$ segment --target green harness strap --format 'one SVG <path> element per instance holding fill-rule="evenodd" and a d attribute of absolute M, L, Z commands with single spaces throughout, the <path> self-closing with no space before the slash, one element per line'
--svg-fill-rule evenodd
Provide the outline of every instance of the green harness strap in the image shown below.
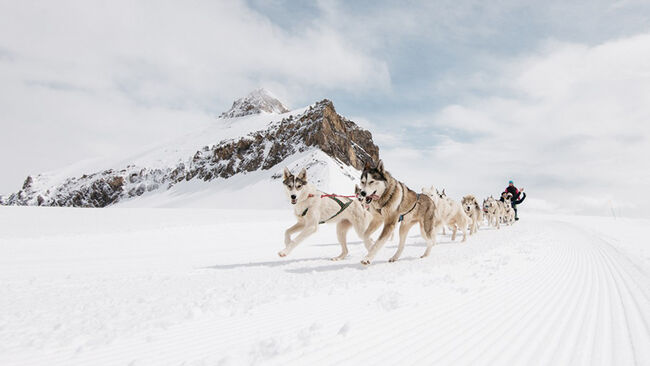
<path fill-rule="evenodd" d="M 320 223 L 318 224 L 323 224 L 337 216 L 345 210 L 345 209 L 354 201 L 350 200 L 346 203 L 343 203 L 342 201 L 337 198 L 333 196 L 328 197 L 332 199 L 338 203 L 340 207 L 340 210 L 335 214 L 326 220 L 318 222 Z"/>
<path fill-rule="evenodd" d="M 340 208 L 338 212 L 326 220 L 320 221 L 319 224 L 323 224 L 337 216 L 345 210 L 353 201 L 351 200 L 347 201 L 349 202 L 344 203 L 340 200 L 337 198 L 333 196 L 327 196 L 339 204 Z M 307 213 L 309 208 L 306 208 L 303 212 L 301 216 L 303 216 L 304 217 Z"/>

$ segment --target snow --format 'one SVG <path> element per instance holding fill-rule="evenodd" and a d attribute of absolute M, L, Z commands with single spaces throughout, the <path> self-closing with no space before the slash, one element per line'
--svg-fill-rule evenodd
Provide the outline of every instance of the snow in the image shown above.
<path fill-rule="evenodd" d="M 207 209 L 150 209 L 128 208 L 86 209 L 0 206 L 0 365 L 101 365 L 378 364 L 459 364 L 650 365 L 650 250 L 644 237 L 650 222 L 643 220 L 566 216 L 528 215 L 521 210 L 522 221 L 500 230 L 483 228 L 465 244 L 453 243 L 442 234 L 428 259 L 418 259 L 424 245 L 415 228 L 409 237 L 402 261 L 387 263 L 396 243 L 389 243 L 372 266 L 362 267 L 359 263 L 365 250 L 352 232 L 349 258 L 338 263 L 327 260 L 339 252 L 333 225 L 325 225 L 287 258 L 277 258 L 285 229 L 294 222 L 287 203 L 283 210 Z M 264 193 L 280 195 L 268 186 Z"/>
<path fill-rule="evenodd" d="M 263 88 L 261 88 L 253 91 L 245 97 L 236 100 L 228 111 L 221 114 L 220 118 L 231 118 L 266 112 L 267 113 L 284 113 L 290 110 L 271 93 Z"/>
<path fill-rule="evenodd" d="M 146 193 L 141 196 L 125 199 L 117 203 L 115 207 L 168 208 L 248 208 L 278 209 L 286 206 L 286 199 L 279 179 L 285 166 L 296 173 L 306 166 L 309 180 L 317 186 L 321 191 L 342 194 L 354 194 L 354 185 L 360 176 L 361 172 L 334 159 L 318 149 L 312 149 L 299 153 L 290 156 L 272 170 L 260 170 L 244 174 L 237 174 L 227 179 L 217 178 L 208 182 L 197 179 L 181 182 L 166 190 L 158 190 Z"/>

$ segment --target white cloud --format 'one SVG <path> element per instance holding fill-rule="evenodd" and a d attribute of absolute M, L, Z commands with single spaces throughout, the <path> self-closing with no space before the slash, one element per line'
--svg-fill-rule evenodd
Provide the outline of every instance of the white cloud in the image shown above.
<path fill-rule="evenodd" d="M 649 187 L 650 151 L 650 33 L 614 40 L 591 47 L 577 44 L 549 43 L 534 55 L 506 61 L 481 88 L 489 89 L 492 84 L 496 93 L 482 98 L 476 96 L 444 108 L 435 115 L 430 126 L 438 135 L 449 128 L 465 138 L 451 138 L 433 148 L 420 151 L 417 158 L 401 149 L 384 152 L 384 157 L 405 176 L 409 171 L 415 185 L 424 185 L 428 182 L 444 186 L 459 195 L 466 192 L 497 193 L 511 177 L 526 188 L 532 197 L 549 201 L 544 205 L 554 205 L 568 211 L 609 215 L 611 201 L 622 213 L 630 215 L 646 212 L 650 197 L 634 194 Z M 476 83 L 477 78 L 469 76 L 469 83 Z"/>

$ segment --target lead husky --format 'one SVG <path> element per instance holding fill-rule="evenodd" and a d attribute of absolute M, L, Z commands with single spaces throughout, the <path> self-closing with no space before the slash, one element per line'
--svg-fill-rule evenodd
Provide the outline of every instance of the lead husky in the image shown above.
<path fill-rule="evenodd" d="M 347 232 L 352 226 L 359 237 L 363 237 L 366 228 L 370 217 L 357 199 L 331 197 L 321 192 L 313 185 L 307 181 L 307 173 L 304 167 L 296 177 L 286 167 L 283 172 L 283 185 L 291 203 L 294 207 L 294 213 L 298 222 L 285 231 L 285 248 L 277 254 L 281 257 L 285 257 L 300 243 L 317 231 L 319 223 L 336 223 L 337 235 L 338 240 L 341 245 L 342 253 L 331 260 L 340 260 L 346 257 L 348 253 L 347 242 Z M 298 231 L 302 231 L 292 240 L 291 235 Z M 366 244 L 366 249 L 370 248 Z"/>
<path fill-rule="evenodd" d="M 477 232 L 479 224 L 482 219 L 482 211 L 476 199 L 473 195 L 467 195 L 463 197 L 461 202 L 465 213 L 471 220 L 470 231 L 470 235 Z"/>
<path fill-rule="evenodd" d="M 367 162 L 360 178 L 360 193 L 374 216 L 363 236 L 366 247 L 370 247 L 367 256 L 360 262 L 368 266 L 388 239 L 398 222 L 402 222 L 399 229 L 399 243 L 397 252 L 389 259 L 389 263 L 398 260 L 403 250 L 407 234 L 413 225 L 419 224 L 422 237 L 427 242 L 427 248 L 421 257 L 424 258 L 430 254 L 431 247 L 435 244 L 434 217 L 435 206 L 432 200 L 426 195 L 420 195 L 410 189 L 403 183 L 398 181 L 385 169 L 381 159 L 374 168 Z M 383 222 L 383 229 L 377 241 L 372 246 L 370 236 Z"/>
<path fill-rule="evenodd" d="M 436 209 L 435 216 L 436 220 L 434 224 L 437 230 L 438 228 L 447 226 L 452 229 L 452 241 L 455 240 L 457 232 L 460 229 L 463 233 L 463 242 L 466 242 L 467 230 L 471 220 L 464 212 L 460 204 L 445 195 L 444 190 L 440 193 L 433 185 L 429 188 L 423 188 L 423 192 L 433 200 Z"/>

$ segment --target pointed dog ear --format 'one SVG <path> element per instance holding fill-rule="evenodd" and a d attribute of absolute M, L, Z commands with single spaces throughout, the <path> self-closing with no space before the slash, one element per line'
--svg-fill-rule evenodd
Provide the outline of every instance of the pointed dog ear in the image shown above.
<path fill-rule="evenodd" d="M 289 167 L 285 167 L 283 171 L 283 180 L 285 180 L 290 177 L 292 176 L 292 175 L 289 169 L 287 168 Z"/>
<path fill-rule="evenodd" d="M 378 164 L 377 165 L 377 169 L 380 173 L 384 173 L 384 165 L 382 160 L 379 160 Z"/>
<path fill-rule="evenodd" d="M 305 168 L 302 168 L 302 169 L 298 175 L 297 178 L 302 180 L 305 181 L 307 180 L 307 173 Z"/>
<path fill-rule="evenodd" d="M 444 195 L 446 195 L 445 190 L 444 188 L 442 191 L 443 196 Z"/>
<path fill-rule="evenodd" d="M 366 161 L 365 163 L 364 170 L 369 170 L 373 167 L 372 166 L 370 162 L 371 161 Z"/>

